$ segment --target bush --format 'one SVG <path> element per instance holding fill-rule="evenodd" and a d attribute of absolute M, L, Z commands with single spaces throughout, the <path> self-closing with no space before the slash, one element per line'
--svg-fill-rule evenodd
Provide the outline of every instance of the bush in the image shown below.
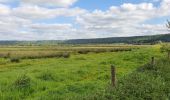
<path fill-rule="evenodd" d="M 97 53 L 101 53 L 106 52 L 108 51 L 105 49 L 97 49 L 93 52 Z"/>
<path fill-rule="evenodd" d="M 20 63 L 18 62 L 20 62 L 20 59 L 18 58 L 10 58 L 10 62 Z"/>
<path fill-rule="evenodd" d="M 79 50 L 78 53 L 81 54 L 86 54 L 90 52 L 89 50 Z"/>
<path fill-rule="evenodd" d="M 31 83 L 31 79 L 27 76 L 25 75 L 21 75 L 23 76 L 18 77 L 14 83 L 14 86 L 19 89 L 29 88 L 31 84 L 29 83 Z"/>
<path fill-rule="evenodd" d="M 4 58 L 10 58 L 11 53 L 10 55 L 9 51 L 7 54 L 4 54 Z"/>
<path fill-rule="evenodd" d="M 161 50 L 161 52 L 167 52 L 168 58 L 170 58 L 170 44 L 162 44 L 162 47 L 160 48 Z"/>
<path fill-rule="evenodd" d="M 62 57 L 63 56 L 65 58 L 69 58 L 70 57 L 70 53 L 63 53 Z"/>

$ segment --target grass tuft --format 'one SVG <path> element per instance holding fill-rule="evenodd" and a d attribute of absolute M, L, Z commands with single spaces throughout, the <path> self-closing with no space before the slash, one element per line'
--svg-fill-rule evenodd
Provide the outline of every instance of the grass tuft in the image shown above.
<path fill-rule="evenodd" d="M 47 71 L 42 72 L 38 78 L 45 81 L 51 81 L 55 80 L 53 73 L 51 71 L 47 70 Z"/>
<path fill-rule="evenodd" d="M 11 62 L 15 63 L 13 62 L 18 63 L 20 62 L 20 59 L 18 58 L 10 58 L 10 62 Z"/>
<path fill-rule="evenodd" d="M 31 84 L 31 79 L 27 76 L 25 74 L 20 76 L 15 80 L 14 85 L 16 88 L 21 89 L 29 88 Z"/>

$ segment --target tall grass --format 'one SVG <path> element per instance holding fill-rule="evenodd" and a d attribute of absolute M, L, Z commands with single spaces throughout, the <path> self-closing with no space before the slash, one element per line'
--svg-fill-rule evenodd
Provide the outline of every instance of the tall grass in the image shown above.
<path fill-rule="evenodd" d="M 162 56 L 157 47 L 150 46 L 146 48 L 134 49 L 132 51 L 122 52 L 110 52 L 97 53 L 79 54 L 71 55 L 71 58 L 66 56 L 70 56 L 65 53 L 66 57 L 60 57 L 60 59 L 56 59 L 56 57 L 52 58 L 42 59 L 23 59 L 18 63 L 13 63 L 9 61 L 9 59 L 0 58 L 0 98 L 3 100 L 25 100 L 23 99 L 32 100 L 82 100 L 82 98 L 87 99 L 93 99 L 93 97 L 100 99 L 99 97 L 106 99 L 105 98 L 108 93 L 108 97 L 112 99 L 113 92 L 109 92 L 105 88 L 110 82 L 110 65 L 112 64 L 116 65 L 117 69 L 117 75 L 118 79 L 126 79 L 130 73 L 132 73 L 135 69 L 144 64 L 153 56 L 159 57 Z M 156 82 L 153 80 L 146 80 L 149 82 Z M 127 84 L 130 84 L 130 81 L 127 81 Z M 28 73 L 25 75 L 21 74 L 23 73 Z M 145 68 L 144 68 L 140 70 L 145 70 Z M 143 76 L 144 80 L 146 76 Z M 122 84 L 122 88 L 125 88 Z M 101 49 L 100 47 L 96 49 Z M 144 72 L 140 72 L 141 74 Z M 160 79 L 158 78 L 156 81 Z M 138 78 L 140 77 L 135 77 Z M 120 81 L 122 80 L 117 80 Z"/>
<path fill-rule="evenodd" d="M 15 88 L 20 89 L 30 88 L 31 84 L 31 79 L 27 76 L 25 74 L 20 76 L 15 80 L 15 82 L 13 84 Z"/>
<path fill-rule="evenodd" d="M 169 100 L 170 98 L 170 71 L 170 60 L 163 58 L 156 62 L 156 63 L 153 68 L 150 64 L 145 65 L 141 68 L 138 68 L 137 70 L 130 74 L 120 79 L 118 79 L 117 86 L 115 87 L 107 86 L 109 87 L 104 90 L 99 92 L 99 91 L 93 94 L 92 94 L 85 96 L 81 96 L 73 99 L 93 100 L 149 100 Z"/>

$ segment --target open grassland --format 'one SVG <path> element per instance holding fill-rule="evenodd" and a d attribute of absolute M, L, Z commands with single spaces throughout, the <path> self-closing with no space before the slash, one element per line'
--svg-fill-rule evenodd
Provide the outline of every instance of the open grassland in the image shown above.
<path fill-rule="evenodd" d="M 118 80 L 117 85 L 117 86 L 113 88 L 114 87 L 109 86 L 105 89 L 97 92 L 93 94 L 91 94 L 84 96 L 79 96 L 73 99 L 82 100 L 170 100 L 170 59 L 164 58 L 161 59 L 157 60 L 154 65 L 148 64 L 138 68 L 133 72 L 125 76 Z"/>
<path fill-rule="evenodd" d="M 116 66 L 117 72 L 116 74 L 118 78 L 121 78 L 132 73 L 138 68 L 148 62 L 152 56 L 159 58 L 163 57 L 160 51 L 160 45 L 155 46 L 109 46 L 103 47 L 98 46 L 94 47 L 95 46 L 65 47 L 47 47 L 49 48 L 43 47 L 1 47 L 0 52 L 5 52 L 9 53 L 9 56 L 0 58 L 0 98 L 6 100 L 30 99 L 41 100 L 47 100 L 52 99 L 57 100 L 64 99 L 62 100 L 72 99 L 78 97 L 97 93 L 98 91 L 103 90 L 110 84 L 110 65 L 113 64 Z M 34 53 L 45 52 L 47 53 L 52 51 L 55 52 L 68 52 L 70 49 L 70 53 L 71 52 L 69 57 L 41 57 L 41 59 L 21 59 L 18 63 L 10 61 L 12 54 L 17 52 L 17 56 L 22 54 L 23 56 L 28 54 L 29 55 L 34 56 Z M 88 53 L 80 53 L 79 51 L 84 52 L 84 50 L 88 50 Z M 99 50 L 106 50 L 101 52 L 93 52 Z M 45 53 L 42 53 L 38 56 L 41 56 Z M 113 49 L 117 51 L 109 51 Z M 124 49 L 131 49 L 129 50 L 121 50 Z"/>
<path fill-rule="evenodd" d="M 131 51 L 133 49 L 138 49 L 146 46 L 129 45 L 70 45 L 68 46 L 1 46 L 0 49 L 0 57 L 3 58 L 13 58 L 28 59 L 45 58 L 49 58 L 58 57 L 58 58 L 62 57 L 66 54 L 86 54 L 91 52 L 95 53 L 108 52 L 128 51 Z"/>

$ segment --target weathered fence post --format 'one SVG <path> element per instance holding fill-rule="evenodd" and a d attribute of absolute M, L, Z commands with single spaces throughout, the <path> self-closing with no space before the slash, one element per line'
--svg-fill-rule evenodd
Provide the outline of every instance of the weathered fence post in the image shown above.
<path fill-rule="evenodd" d="M 116 69 L 114 65 L 111 65 L 111 83 L 114 88 L 116 84 Z"/>
<path fill-rule="evenodd" d="M 170 50 L 168 53 L 168 59 L 170 59 Z"/>
<path fill-rule="evenodd" d="M 155 58 L 153 57 L 151 58 L 151 62 L 152 68 L 154 66 L 155 62 Z"/>

